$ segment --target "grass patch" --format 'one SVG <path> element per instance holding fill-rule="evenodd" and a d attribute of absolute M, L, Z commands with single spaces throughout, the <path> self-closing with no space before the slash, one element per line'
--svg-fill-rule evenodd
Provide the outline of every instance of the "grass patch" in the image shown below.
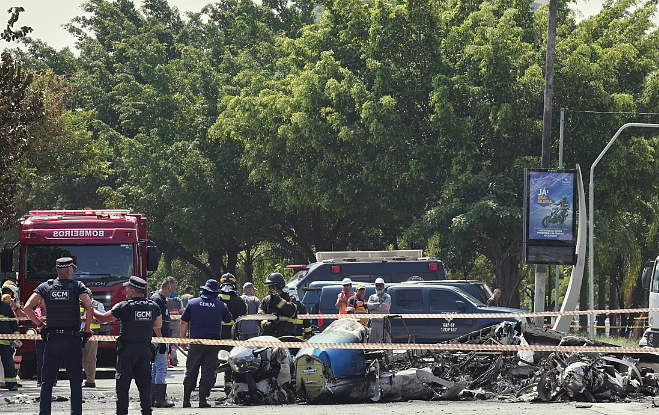
<path fill-rule="evenodd" d="M 623 337 L 611 337 L 603 335 L 595 336 L 595 340 L 623 347 L 638 347 L 638 339 Z"/>

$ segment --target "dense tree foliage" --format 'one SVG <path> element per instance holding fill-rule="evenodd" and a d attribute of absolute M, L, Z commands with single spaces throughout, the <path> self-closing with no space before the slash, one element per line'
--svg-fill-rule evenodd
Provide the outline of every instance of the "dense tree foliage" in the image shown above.
<path fill-rule="evenodd" d="M 532 12 L 530 0 L 474 1 L 406 0 L 327 0 L 314 11 L 312 2 L 222 0 L 184 17 L 164 0 L 146 0 L 139 10 L 130 0 L 89 0 L 85 5 L 86 16 L 73 19 L 68 29 L 78 36 L 79 58 L 67 50 L 57 52 L 40 42 L 31 42 L 23 59 L 33 69 L 50 68 L 71 87 L 68 122 L 78 126 L 72 142 L 92 143 L 87 159 L 109 161 L 93 171 L 80 170 L 63 181 L 37 171 L 26 185 L 28 201 L 44 200 L 53 207 L 77 207 L 61 188 L 75 185 L 85 200 L 138 210 L 149 215 L 152 235 L 167 254 L 168 265 L 176 257 L 196 266 L 206 278 L 244 266 L 247 278 L 252 278 L 254 258 L 279 246 L 296 262 L 310 262 L 317 250 L 422 248 L 444 260 L 452 276 L 484 279 L 502 288 L 506 305 L 519 306 L 529 272 L 521 263 L 523 168 L 540 166 L 547 8 Z M 656 10 L 655 2 L 609 1 L 598 15 L 577 23 L 567 1 L 559 1 L 554 96 L 554 111 L 567 106 L 565 166 L 581 165 L 584 174 L 617 128 L 629 120 L 652 122 L 659 103 L 658 38 L 650 18 Z M 597 167 L 596 190 L 598 231 L 596 273 L 612 276 L 618 291 L 606 294 L 629 307 L 642 258 L 656 252 L 656 193 L 659 171 L 654 160 L 659 143 L 654 131 L 628 130 Z M 558 137 L 557 116 L 552 129 Z"/>

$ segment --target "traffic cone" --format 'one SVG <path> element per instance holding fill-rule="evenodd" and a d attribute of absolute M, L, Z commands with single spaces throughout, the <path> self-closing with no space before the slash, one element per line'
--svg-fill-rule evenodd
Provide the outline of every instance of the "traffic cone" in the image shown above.
<path fill-rule="evenodd" d="M 167 362 L 168 368 L 172 368 L 175 367 L 171 364 L 170 360 L 170 357 L 168 353 L 167 356 Z"/>

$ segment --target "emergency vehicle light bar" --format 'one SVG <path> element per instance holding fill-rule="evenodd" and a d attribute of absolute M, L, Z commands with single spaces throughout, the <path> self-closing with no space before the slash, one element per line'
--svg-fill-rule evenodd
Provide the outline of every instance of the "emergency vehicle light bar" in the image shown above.
<path fill-rule="evenodd" d="M 318 252 L 316 254 L 316 260 L 319 262 L 337 262 L 349 258 L 353 261 L 385 261 L 406 259 L 411 260 L 416 260 L 423 257 L 423 250 L 390 250 L 388 251 L 340 251 Z"/>
<path fill-rule="evenodd" d="M 85 215 L 90 216 L 124 216 L 129 214 L 131 212 L 129 210 L 121 209 L 110 209 L 106 210 L 43 210 L 29 211 L 29 214 L 34 215 L 77 215 L 81 216 Z"/>

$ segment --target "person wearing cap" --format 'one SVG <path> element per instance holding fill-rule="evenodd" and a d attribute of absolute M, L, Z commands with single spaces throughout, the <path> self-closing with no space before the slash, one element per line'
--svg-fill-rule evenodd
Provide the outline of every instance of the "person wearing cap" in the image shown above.
<path fill-rule="evenodd" d="M 35 324 L 46 340 L 44 351 L 44 360 L 42 370 L 42 384 L 40 394 L 40 414 L 47 415 L 51 414 L 52 389 L 57 377 L 62 361 L 65 361 L 67 376 L 69 380 L 71 393 L 71 415 L 77 415 L 82 414 L 82 361 L 83 337 L 92 336 L 90 327 L 93 316 L 93 307 L 85 286 L 82 282 L 72 279 L 75 266 L 73 259 L 69 257 L 56 259 L 57 278 L 46 281 L 38 286 L 25 304 L 24 310 L 31 321 Z M 48 312 L 47 323 L 36 317 L 34 310 L 42 297 Z M 80 302 L 87 313 L 85 323 L 81 334 L 80 315 Z"/>
<path fill-rule="evenodd" d="M 237 319 L 247 313 L 247 307 L 242 298 L 237 295 L 236 290 L 237 289 L 235 276 L 230 273 L 225 273 L 220 280 L 220 300 L 225 303 L 229 311 L 233 317 L 229 323 L 222 321 L 222 339 L 233 339 L 235 340 L 240 338 L 239 327 L 234 328 Z M 233 372 L 229 370 L 224 372 L 224 390 L 228 396 L 233 386 L 232 378 Z M 221 350 L 231 351 L 234 346 L 222 346 Z"/>
<path fill-rule="evenodd" d="M 367 304 L 367 308 L 371 314 L 389 314 L 391 305 L 391 296 L 385 292 L 385 284 L 383 278 L 377 278 L 375 281 L 376 292 L 369 297 Z M 388 321 L 384 318 L 372 318 L 370 322 L 371 328 L 369 335 L 369 343 L 378 343 L 388 340 L 385 336 L 390 337 L 387 328 Z"/>
<path fill-rule="evenodd" d="M 364 284 L 359 284 L 356 288 L 357 290 L 355 295 L 348 300 L 348 311 L 357 314 L 368 314 L 367 304 L 367 300 L 364 298 L 365 294 L 366 288 Z M 368 324 L 369 318 L 359 320 L 362 324 L 366 326 Z"/>
<path fill-rule="evenodd" d="M 117 352 L 116 371 L 116 415 L 128 415 L 130 385 L 133 378 L 138 389 L 142 415 L 152 415 L 151 387 L 151 362 L 154 356 L 154 352 L 151 342 L 153 332 L 161 336 L 162 319 L 161 308 L 150 299 L 145 298 L 147 284 L 145 280 L 132 275 L 129 280 L 123 284 L 126 288 L 126 300 L 116 304 L 109 312 L 94 311 L 94 316 L 100 323 L 109 323 L 117 320 L 121 322 L 119 336 L 115 343 L 115 348 Z"/>
<path fill-rule="evenodd" d="M 259 298 L 255 296 L 255 288 L 252 282 L 246 282 L 243 286 L 243 294 L 241 297 L 245 303 L 247 308 L 247 314 L 258 314 L 259 308 L 261 303 Z M 259 336 L 259 322 L 255 320 L 242 320 L 240 323 L 241 340 L 247 340 Z"/>
<path fill-rule="evenodd" d="M 202 291 L 200 297 L 191 299 L 185 309 L 181 317 L 181 338 L 185 337 L 189 327 L 189 338 L 194 339 L 210 339 L 217 340 L 223 338 L 224 324 L 232 321 L 233 317 L 225 303 L 217 298 L 220 291 L 220 285 L 216 279 L 209 279 L 204 286 L 200 287 Z M 196 386 L 198 376 L 201 368 L 201 377 L 199 381 L 199 408 L 207 408 L 211 406 L 207 401 L 208 396 L 215 381 L 215 373 L 218 363 L 218 354 L 223 346 L 217 345 L 193 344 L 188 345 L 184 344 L 180 347 L 184 350 L 189 349 L 187 357 L 185 376 L 183 382 L 184 388 L 183 407 L 191 407 L 190 399 L 192 392 Z"/>
<path fill-rule="evenodd" d="M 348 278 L 344 278 L 342 282 L 343 290 L 339 292 L 335 307 L 339 310 L 339 314 L 347 314 L 348 308 L 348 301 L 351 297 L 355 295 L 355 293 L 352 289 L 352 281 Z"/>
<path fill-rule="evenodd" d="M 98 346 L 98 340 L 88 340 L 85 344 L 83 351 L 83 367 L 85 375 L 85 382 L 83 387 L 96 387 L 95 380 Z M 92 301 L 92 305 L 95 310 L 101 313 L 106 312 L 103 304 L 93 298 L 92 291 L 87 287 L 88 295 Z M 94 334 L 98 334 L 100 329 L 100 323 L 95 319 L 90 326 Z M 86 321 L 86 313 L 81 306 L 81 319 Z M 85 322 L 81 321 L 81 331 Z"/>
<path fill-rule="evenodd" d="M 170 348 L 167 343 L 160 343 L 152 366 L 153 400 L 153 406 L 159 408 L 172 408 L 175 404 L 166 400 L 166 391 L 167 387 L 166 380 L 166 376 L 168 367 L 167 358 Z M 173 277 L 169 276 L 164 279 L 160 286 L 159 290 L 151 296 L 151 300 L 160 307 L 160 313 L 162 317 L 162 325 L 161 329 L 162 337 L 171 337 L 171 324 L 167 301 L 173 291 L 177 290 L 177 280 Z"/>

